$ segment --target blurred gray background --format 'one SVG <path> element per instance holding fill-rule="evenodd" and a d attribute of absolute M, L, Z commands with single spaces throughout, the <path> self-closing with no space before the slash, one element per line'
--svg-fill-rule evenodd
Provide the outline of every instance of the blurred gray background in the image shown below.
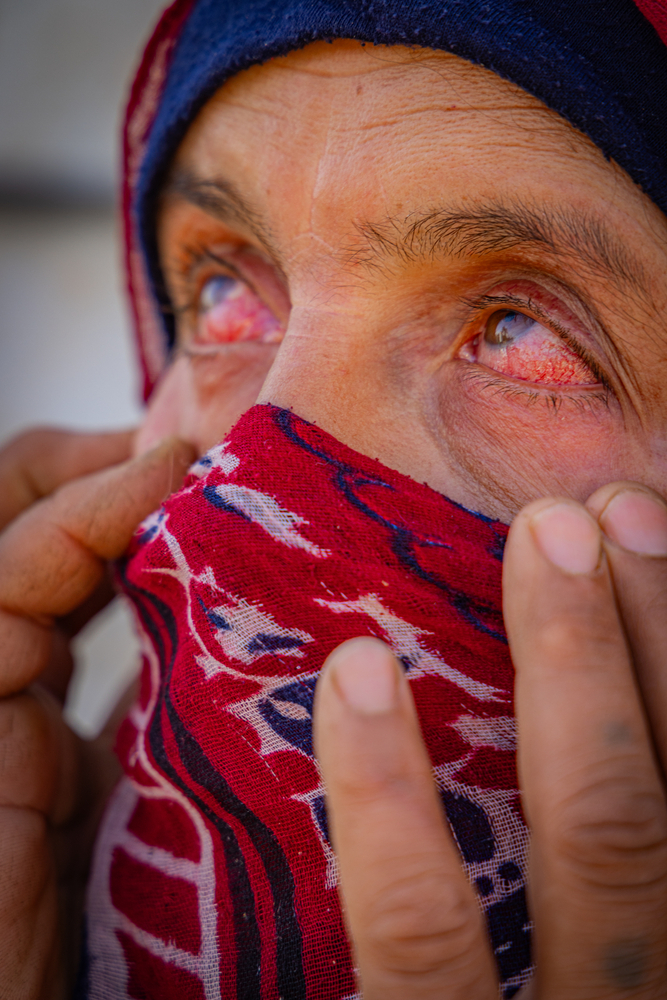
<path fill-rule="evenodd" d="M 91 429 L 133 425 L 140 418 L 138 383 L 124 296 L 115 205 L 119 166 L 121 108 L 141 49 L 164 3 L 160 0 L 0 0 L 0 442 L 36 422 Z M 68 704 L 69 721 L 83 734 L 92 735 L 102 726 L 108 708 L 136 671 L 136 647 L 129 613 L 118 600 L 78 639 L 78 665 Z"/>

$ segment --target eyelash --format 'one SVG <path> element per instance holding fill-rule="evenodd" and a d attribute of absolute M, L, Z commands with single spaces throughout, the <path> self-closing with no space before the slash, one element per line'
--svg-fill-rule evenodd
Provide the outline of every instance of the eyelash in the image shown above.
<path fill-rule="evenodd" d="M 244 282 L 255 294 L 259 294 L 247 277 L 231 264 L 206 247 L 186 247 L 182 249 L 187 263 L 179 269 L 179 279 L 191 286 L 186 290 L 187 301 L 180 306 L 173 303 L 171 311 L 176 320 L 192 315 L 196 315 L 198 310 L 198 303 L 203 287 L 209 279 L 220 273 Z M 217 265 L 216 271 L 209 273 L 205 272 L 193 280 L 193 276 L 205 262 Z"/>
<path fill-rule="evenodd" d="M 600 388 L 594 388 L 555 392 L 544 389 L 537 389 L 529 383 L 524 386 L 517 380 L 512 380 L 471 365 L 464 375 L 466 381 L 479 383 L 483 389 L 513 399 L 519 398 L 528 405 L 545 405 L 556 415 L 564 405 L 573 405 L 582 410 L 591 410 L 600 406 L 608 409 L 613 391 L 605 374 L 597 361 L 561 323 L 556 320 L 529 297 L 525 299 L 508 293 L 500 295 L 483 295 L 473 299 L 463 298 L 463 302 L 476 317 L 465 326 L 478 330 L 497 310 L 512 307 L 519 311 L 532 316 L 559 337 L 574 354 L 581 359 L 600 383 Z M 469 343 L 472 337 L 464 342 Z"/>
<path fill-rule="evenodd" d="M 524 387 L 518 381 L 514 382 L 471 366 L 469 370 L 464 373 L 463 377 L 467 382 L 476 383 L 485 391 L 493 395 L 500 395 L 510 399 L 518 399 L 526 405 L 543 405 L 556 416 L 564 405 L 573 406 L 582 411 L 593 411 L 601 406 L 608 410 L 610 403 L 610 392 L 605 385 L 599 389 L 590 389 L 586 391 L 556 392 L 545 390 L 537 390 L 528 384 Z"/>

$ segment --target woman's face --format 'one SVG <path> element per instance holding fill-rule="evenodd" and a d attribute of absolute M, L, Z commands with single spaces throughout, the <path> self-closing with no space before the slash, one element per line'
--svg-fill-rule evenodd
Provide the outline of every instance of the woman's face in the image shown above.
<path fill-rule="evenodd" d="M 256 399 L 292 408 L 352 447 L 482 513 L 508 520 L 528 500 L 546 494 L 566 494 L 582 500 L 607 480 L 638 479 L 667 495 L 667 221 L 624 173 L 557 115 L 509 82 L 449 54 L 339 42 L 319 43 L 236 76 L 208 102 L 190 129 L 175 159 L 159 216 L 159 247 L 167 283 L 176 311 L 180 354 L 154 397 L 142 440 L 173 430 L 206 448 Z"/>

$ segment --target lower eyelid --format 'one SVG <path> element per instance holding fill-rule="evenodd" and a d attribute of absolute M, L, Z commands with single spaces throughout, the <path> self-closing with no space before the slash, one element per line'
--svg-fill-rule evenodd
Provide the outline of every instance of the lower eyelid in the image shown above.
<path fill-rule="evenodd" d="M 611 402 L 611 393 L 603 383 L 584 385 L 573 385 L 561 387 L 555 392 L 554 387 L 510 378 L 478 365 L 466 364 L 461 376 L 464 382 L 477 385 L 483 393 L 487 393 L 492 397 L 501 396 L 526 406 L 537 405 L 545 406 L 553 414 L 559 413 L 563 407 L 574 407 L 579 411 L 589 411 L 608 410 Z"/>

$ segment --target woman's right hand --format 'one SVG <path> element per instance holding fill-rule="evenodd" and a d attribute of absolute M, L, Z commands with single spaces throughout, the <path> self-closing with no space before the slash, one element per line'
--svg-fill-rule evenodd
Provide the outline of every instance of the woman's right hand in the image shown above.
<path fill-rule="evenodd" d="M 24 434 L 0 453 L 0 590 L 0 853 L 0 997 L 64 999 L 71 990 L 87 861 L 102 800 L 115 776 L 104 742 L 83 745 L 62 721 L 62 702 L 70 671 L 69 638 L 112 596 L 106 577 L 106 563 L 123 553 L 138 523 L 179 485 L 194 454 L 189 446 L 172 439 L 137 459 L 119 465 L 131 450 L 132 437 L 130 433 L 87 435 L 48 430 Z"/>
<path fill-rule="evenodd" d="M 522 803 L 531 831 L 528 887 L 537 975 L 522 1000 L 664 1000 L 667 995 L 667 599 L 667 509 L 661 498 L 639 484 L 617 483 L 601 488 L 583 505 L 557 498 L 536 501 L 519 513 L 510 529 L 503 569 L 503 606 L 516 678 L 515 699 Z M 332 652 L 318 684 L 315 715 L 316 748 L 327 791 L 330 826 L 340 868 L 341 891 L 365 1000 L 493 1000 L 499 996 L 498 976 L 481 909 L 445 821 L 404 669 L 378 639 L 358 638 Z M 507 924 L 503 950 L 525 939 L 527 927 Z"/>

